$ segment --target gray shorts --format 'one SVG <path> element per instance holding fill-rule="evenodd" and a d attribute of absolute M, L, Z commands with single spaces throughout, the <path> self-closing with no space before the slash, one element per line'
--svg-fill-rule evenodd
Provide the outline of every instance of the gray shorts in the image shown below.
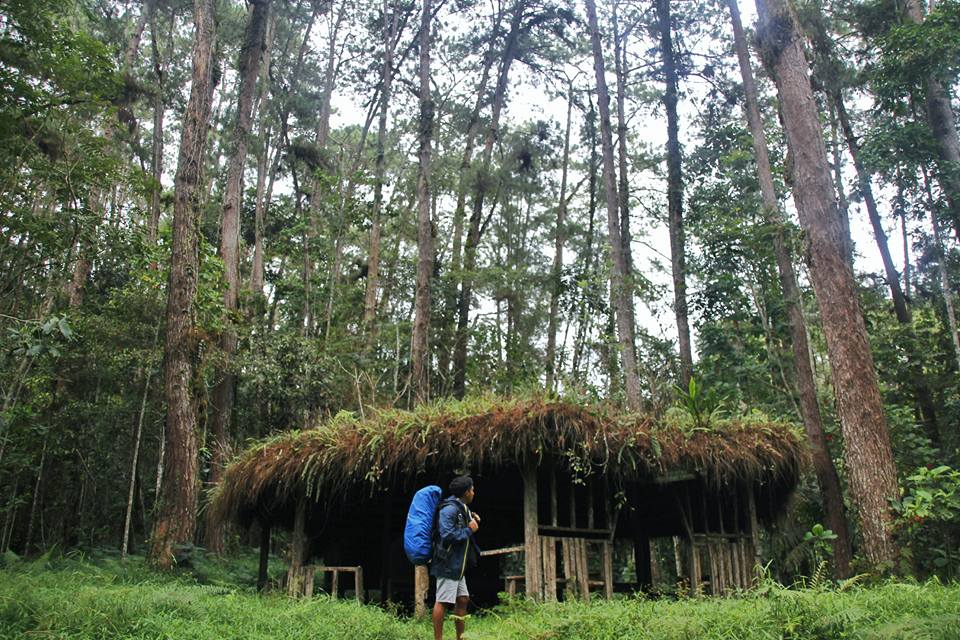
<path fill-rule="evenodd" d="M 457 598 L 463 596 L 469 596 L 465 577 L 462 577 L 458 580 L 438 577 L 436 581 L 436 602 L 446 604 L 455 604 Z"/>

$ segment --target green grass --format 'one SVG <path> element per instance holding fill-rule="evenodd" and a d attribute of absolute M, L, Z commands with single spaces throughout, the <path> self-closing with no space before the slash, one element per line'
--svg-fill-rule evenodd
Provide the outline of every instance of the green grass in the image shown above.
<path fill-rule="evenodd" d="M 280 595 L 260 596 L 230 580 L 240 577 L 245 583 L 250 561 L 221 563 L 199 560 L 193 573 L 163 575 L 149 572 L 136 557 L 124 562 L 109 557 L 92 559 L 42 559 L 28 563 L 7 557 L 0 572 L 0 638 L 179 639 L 242 639 L 431 640 L 430 624 L 399 617 L 383 609 L 320 597 L 309 601 L 294 601 Z M 960 584 L 889 582 L 840 590 L 830 588 L 791 590 L 771 584 L 738 598 L 666 601 L 631 598 L 580 604 L 537 605 L 518 599 L 491 610 L 470 615 L 465 640 L 615 640 L 633 638 L 655 640 L 830 640 L 846 638 L 869 640 L 960 640 Z M 452 620 L 444 637 L 453 638 Z"/>

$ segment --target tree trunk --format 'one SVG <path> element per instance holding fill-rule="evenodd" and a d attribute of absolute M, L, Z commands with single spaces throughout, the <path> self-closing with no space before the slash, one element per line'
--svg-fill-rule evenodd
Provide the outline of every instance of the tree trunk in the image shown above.
<path fill-rule="evenodd" d="M 554 258 L 551 275 L 551 290 L 548 325 L 548 338 L 546 352 L 546 367 L 545 390 L 548 394 L 553 392 L 556 364 L 556 344 L 559 307 L 559 301 L 562 290 L 562 279 L 563 251 L 566 233 L 567 185 L 570 148 L 571 117 L 574 99 L 573 81 L 568 83 L 568 104 L 565 130 L 560 192 L 555 227 L 555 237 Z"/>
<path fill-rule="evenodd" d="M 627 136 L 628 132 L 625 105 L 628 66 L 626 56 L 627 40 L 629 29 L 621 34 L 618 22 L 617 9 L 617 2 L 614 2 L 613 9 L 614 52 L 615 70 L 617 81 L 616 100 L 617 104 L 618 164 L 618 201 L 620 216 L 621 243 L 624 256 L 625 269 L 625 285 L 629 294 L 627 309 L 629 316 L 630 340 L 636 350 L 636 326 L 633 293 L 635 289 L 633 275 L 632 249 L 631 245 L 632 239 L 629 210 L 629 191 L 627 145 Z"/>
<path fill-rule="evenodd" d="M 256 111 L 260 113 L 259 142 L 257 156 L 257 177 L 254 222 L 254 247 L 250 278 L 250 291 L 254 299 L 262 299 L 263 294 L 265 262 L 263 238 L 265 231 L 266 203 L 266 187 L 268 175 L 268 163 L 270 155 L 271 131 L 266 108 L 261 108 L 267 96 L 271 94 L 269 87 L 272 51 L 276 30 L 276 11 L 271 11 L 269 17 L 260 73 Z"/>
<path fill-rule="evenodd" d="M 456 289 L 458 277 L 462 280 L 462 253 L 463 231 L 467 193 L 471 174 L 472 159 L 477 135 L 480 128 L 480 115 L 486 100 L 486 94 L 490 73 L 494 60 L 494 45 L 501 22 L 503 12 L 499 12 L 490 35 L 490 46 L 485 55 L 481 77 L 476 90 L 476 99 L 468 127 L 465 146 L 459 170 L 457 197 L 453 218 L 453 231 L 452 248 L 449 274 L 451 281 L 448 294 L 444 304 L 445 317 L 442 322 L 441 329 L 442 350 L 440 354 L 439 369 L 443 376 L 449 376 L 449 369 L 456 343 L 456 329 L 458 302 L 459 298 Z M 447 345 L 452 334 L 454 338 L 454 344 Z"/>
<path fill-rule="evenodd" d="M 420 30 L 419 98 L 420 108 L 418 135 L 419 139 L 419 168 L 417 184 L 417 203 L 418 207 L 417 230 L 418 254 L 415 299 L 415 315 L 412 330 L 411 353 L 411 402 L 425 402 L 430 398 L 428 336 L 430 321 L 430 290 L 433 265 L 433 243 L 432 239 L 430 197 L 431 161 L 431 146 L 433 130 L 434 106 L 430 88 L 430 56 L 431 0 L 423 0 L 422 16 Z"/>
<path fill-rule="evenodd" d="M 212 486 L 220 482 L 223 469 L 230 454 L 230 439 L 236 380 L 231 368 L 231 361 L 237 348 L 237 337 L 232 318 L 238 308 L 240 282 L 239 269 L 240 215 L 242 209 L 243 179 L 247 156 L 247 145 L 252 125 L 252 112 L 270 9 L 270 0 L 252 0 L 238 63 L 239 82 L 237 104 L 237 116 L 234 126 L 228 163 L 220 243 L 220 255 L 224 264 L 224 273 L 227 287 L 224 296 L 226 326 L 220 337 L 220 346 L 225 365 L 215 373 L 218 380 L 213 390 L 211 427 L 213 439 L 209 481 Z M 224 532 L 222 522 L 208 516 L 205 531 L 205 543 L 208 550 L 216 554 L 222 554 L 224 550 Z"/>
<path fill-rule="evenodd" d="M 956 233 L 960 239 L 960 138 L 956 129 L 955 118 L 948 93 L 939 79 L 932 75 L 926 79 L 926 104 L 928 120 L 931 132 L 936 142 L 939 160 L 938 167 L 938 179 L 945 194 L 948 206 L 948 215 Z M 907 17 L 918 25 L 924 21 L 924 12 L 921 0 L 906 0 L 905 6 Z"/>
<path fill-rule="evenodd" d="M 892 538 L 892 518 L 890 502 L 898 497 L 896 474 L 885 416 L 855 282 L 843 256 L 841 231 L 819 118 L 807 72 L 808 66 L 802 46 L 803 40 L 787 0 L 758 0 L 758 33 L 761 50 L 778 88 L 788 145 L 793 156 L 793 193 L 802 226 L 807 235 L 810 272 L 822 318 L 844 437 L 851 496 L 858 510 L 865 557 L 876 565 L 893 561 L 896 551 Z"/>
<path fill-rule="evenodd" d="M 487 131 L 480 170 L 475 179 L 475 190 L 464 253 L 463 275 L 458 300 L 458 314 L 453 361 L 454 371 L 453 396 L 463 398 L 466 391 L 466 369 L 469 315 L 472 297 L 473 272 L 476 266 L 476 256 L 483 229 L 483 206 L 486 193 L 492 179 L 490 174 L 493 146 L 499 136 L 499 122 L 505 100 L 510 68 L 516 55 L 516 46 L 520 35 L 524 3 L 520 2 L 513 9 L 510 29 L 505 42 L 498 78 L 493 100 L 490 125 Z"/>
<path fill-rule="evenodd" d="M 586 5 L 589 31 L 593 54 L 599 110 L 604 183 L 607 212 L 609 243 L 613 262 L 610 280 L 611 284 L 611 296 L 616 315 L 617 333 L 622 361 L 627 407 L 633 411 L 640 409 L 640 390 L 635 351 L 631 338 L 630 320 L 632 316 L 628 309 L 632 302 L 632 291 L 627 289 L 628 280 L 621 236 L 613 152 L 613 147 L 609 107 L 609 96 L 605 76 L 605 69 L 594 0 L 587 0 Z"/>
<path fill-rule="evenodd" d="M 161 488 L 160 507 L 153 529 L 149 561 L 159 568 L 170 568 L 174 561 L 174 545 L 191 542 L 195 531 L 198 490 L 198 453 L 195 410 L 191 395 L 196 337 L 193 330 L 192 319 L 199 267 L 198 242 L 198 225 L 202 193 L 198 190 L 204 159 L 204 149 L 212 102 L 214 65 L 213 55 L 216 32 L 213 0 L 194 0 L 193 70 L 190 96 L 184 116 L 177 172 L 175 178 L 173 235 L 166 315 L 164 350 L 164 388 L 167 410 L 165 434 L 166 442 L 166 470 Z"/>
<path fill-rule="evenodd" d="M 363 323 L 367 336 L 367 345 L 372 344 L 377 332 L 376 323 L 377 295 L 379 284 L 381 238 L 381 213 L 385 172 L 385 149 L 392 74 L 394 46 L 398 24 L 398 11 L 394 10 L 391 15 L 389 0 L 383 0 L 384 39 L 384 54 L 381 79 L 381 100 L 377 134 L 373 205 L 371 215 L 371 226 L 368 259 L 368 270 L 364 306 Z"/>
<path fill-rule="evenodd" d="M 785 236 L 783 216 L 776 195 L 755 82 L 747 45 L 736 0 L 726 0 L 730 12 L 736 50 L 744 86 L 746 115 L 753 142 L 759 181 L 766 219 L 772 230 L 772 240 L 791 338 L 800 413 L 811 449 L 816 477 L 820 488 L 827 526 L 838 536 L 832 542 L 837 577 L 847 577 L 851 555 L 851 541 L 838 474 L 829 453 L 823 431 L 821 411 L 817 400 L 816 385 L 810 360 L 806 326 L 801 305 L 801 298 L 791 252 Z"/>
<path fill-rule="evenodd" d="M 953 295 L 946 264 L 947 255 L 942 236 L 940 223 L 937 214 L 936 203 L 932 193 L 926 168 L 922 166 L 923 172 L 923 183 L 928 202 L 928 206 L 931 214 L 931 224 L 934 236 L 934 243 L 938 258 L 938 268 L 941 286 L 952 344 L 957 362 L 957 371 L 960 372 L 960 338 L 953 301 Z"/>
<path fill-rule="evenodd" d="M 165 74 L 159 50 L 157 21 L 156 16 L 156 3 L 152 3 L 153 13 L 150 20 L 151 32 L 151 52 L 155 83 L 153 101 L 153 122 L 151 164 L 153 182 L 151 186 L 150 211 L 147 226 L 147 233 L 148 241 L 151 246 L 155 244 L 157 240 L 160 215 L 161 211 L 160 198 L 162 187 L 163 157 L 163 127 L 165 108 L 163 89 Z"/>
<path fill-rule="evenodd" d="M 667 135 L 668 204 L 672 273 L 674 289 L 674 305 L 678 334 L 682 387 L 687 388 L 693 372 L 692 349 L 690 335 L 686 294 L 685 239 L 683 223 L 683 190 L 679 136 L 678 99 L 678 77 L 672 38 L 672 22 L 670 10 L 670 0 L 656 0 L 659 23 L 660 46 L 666 90 L 663 98 L 667 116 Z"/>
<path fill-rule="evenodd" d="M 319 177 L 313 181 L 313 191 L 310 203 L 310 217 L 304 239 L 304 263 L 303 267 L 304 303 L 302 315 L 303 335 L 311 335 L 314 327 L 314 321 L 311 298 L 314 263 L 312 252 L 314 242 L 319 232 L 321 211 L 323 200 L 323 182 Z M 321 98 L 321 108 L 316 127 L 316 145 L 321 152 L 325 151 L 328 142 L 332 109 L 331 101 L 337 68 L 337 41 L 340 26 L 346 9 L 342 6 L 336 18 L 330 17 L 331 24 L 328 36 L 328 51 Z M 325 324 L 328 335 L 337 273 L 339 269 L 340 247 L 338 236 L 335 258 L 331 276 L 331 282 Z"/>
<path fill-rule="evenodd" d="M 870 177 L 860 157 L 860 147 L 851 125 L 842 96 L 838 90 L 832 92 L 832 97 L 849 151 L 857 174 L 859 190 L 866 206 L 876 242 L 881 256 L 898 323 L 906 327 L 912 332 L 912 315 L 900 283 L 900 277 L 895 268 L 889 248 L 887 236 L 873 194 Z M 934 399 L 923 373 L 923 369 L 914 350 L 914 342 L 910 341 L 905 347 L 908 367 L 914 392 L 926 434 L 935 446 L 939 446 L 940 442 Z"/>

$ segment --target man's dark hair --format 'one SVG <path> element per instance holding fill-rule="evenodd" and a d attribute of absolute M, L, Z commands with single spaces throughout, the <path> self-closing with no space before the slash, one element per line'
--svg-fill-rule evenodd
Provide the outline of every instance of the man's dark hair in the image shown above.
<path fill-rule="evenodd" d="M 474 484 L 473 480 L 468 476 L 457 476 L 448 485 L 449 492 L 454 496 L 458 498 L 462 497 Z"/>

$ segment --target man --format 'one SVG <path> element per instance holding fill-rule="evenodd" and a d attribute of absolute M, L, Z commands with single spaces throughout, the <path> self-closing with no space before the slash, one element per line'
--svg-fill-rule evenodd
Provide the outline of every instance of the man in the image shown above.
<path fill-rule="evenodd" d="M 435 540 L 431 574 L 436 576 L 436 600 L 432 615 L 435 640 L 442 640 L 443 624 L 448 605 L 453 605 L 457 640 L 461 640 L 465 625 L 464 618 L 466 614 L 469 595 L 464 573 L 468 563 L 474 564 L 480 552 L 472 536 L 479 530 L 479 515 L 471 512 L 468 506 L 475 497 L 474 482 L 469 476 L 458 476 L 452 480 L 448 487 L 451 495 L 442 501 L 438 514 L 437 536 Z"/>

